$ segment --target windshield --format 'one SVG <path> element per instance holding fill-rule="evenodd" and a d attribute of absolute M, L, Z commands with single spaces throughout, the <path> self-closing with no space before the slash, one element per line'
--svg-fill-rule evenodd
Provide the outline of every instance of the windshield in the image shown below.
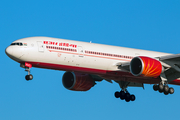
<path fill-rule="evenodd" d="M 23 46 L 23 43 L 15 42 L 17 43 L 12 43 L 11 45 Z"/>

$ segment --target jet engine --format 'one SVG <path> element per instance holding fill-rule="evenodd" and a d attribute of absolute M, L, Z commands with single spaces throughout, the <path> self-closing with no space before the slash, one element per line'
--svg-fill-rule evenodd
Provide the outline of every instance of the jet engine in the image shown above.
<path fill-rule="evenodd" d="M 158 77 L 163 71 L 164 73 L 164 70 L 161 64 L 158 60 L 151 58 L 143 56 L 138 56 L 140 57 L 136 57 L 131 60 L 130 65 L 130 72 L 135 76 L 144 75 L 142 76 L 151 77 Z"/>
<path fill-rule="evenodd" d="M 62 81 L 64 87 L 69 90 L 78 91 L 87 91 L 92 87 L 96 84 L 95 83 L 93 79 L 90 75 L 86 74 L 79 73 L 69 72 L 65 72 L 63 76 Z"/>

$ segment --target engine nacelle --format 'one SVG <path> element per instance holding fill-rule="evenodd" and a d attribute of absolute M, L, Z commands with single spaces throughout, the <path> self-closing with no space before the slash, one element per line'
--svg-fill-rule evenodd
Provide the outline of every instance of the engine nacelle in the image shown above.
<path fill-rule="evenodd" d="M 66 89 L 67 89 L 75 91 L 86 91 L 90 89 L 90 88 L 94 86 L 95 83 L 92 77 L 87 74 L 76 73 L 72 72 L 65 72 L 62 79 L 63 85 Z"/>
<path fill-rule="evenodd" d="M 131 73 L 135 76 L 143 75 L 147 77 L 157 77 L 163 72 L 164 72 L 163 68 L 161 64 L 158 60 L 152 58 L 141 56 L 137 57 L 136 57 L 132 59 L 130 65 L 130 69 Z"/>

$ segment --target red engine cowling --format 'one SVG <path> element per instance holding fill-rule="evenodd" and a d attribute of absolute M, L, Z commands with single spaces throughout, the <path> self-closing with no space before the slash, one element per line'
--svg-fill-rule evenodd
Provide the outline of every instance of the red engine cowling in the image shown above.
<path fill-rule="evenodd" d="M 84 74 L 71 72 L 65 72 L 62 79 L 63 85 L 65 88 L 70 90 L 77 91 L 86 91 L 90 89 L 90 88 L 94 86 L 95 83 L 93 79 L 88 74 Z"/>
<path fill-rule="evenodd" d="M 159 61 L 152 58 L 141 56 L 137 57 L 136 57 L 132 59 L 130 65 L 130 69 L 131 73 L 135 76 L 143 75 L 147 77 L 157 77 L 163 72 L 163 68 L 160 62 Z"/>

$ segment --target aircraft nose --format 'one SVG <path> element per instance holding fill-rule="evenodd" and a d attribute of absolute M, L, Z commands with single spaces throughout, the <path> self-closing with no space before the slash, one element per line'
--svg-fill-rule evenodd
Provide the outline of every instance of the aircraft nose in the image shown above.
<path fill-rule="evenodd" d="M 13 48 L 9 46 L 9 47 L 6 48 L 5 52 L 8 56 L 12 56 L 13 54 Z"/>

